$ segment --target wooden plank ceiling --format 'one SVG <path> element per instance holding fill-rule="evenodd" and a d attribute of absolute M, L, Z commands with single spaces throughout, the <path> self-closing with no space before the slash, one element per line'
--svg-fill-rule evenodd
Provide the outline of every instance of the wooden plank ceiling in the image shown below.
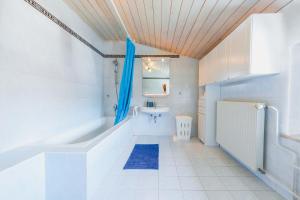
<path fill-rule="evenodd" d="M 64 2 L 80 16 L 99 36 L 105 40 L 125 40 L 126 34 L 123 28 L 119 22 L 119 20 L 114 10 L 109 1 L 103 0 L 64 0 Z"/>
<path fill-rule="evenodd" d="M 117 14 L 118 12 L 130 36 L 135 42 L 169 51 L 178 54 L 200 59 L 212 49 L 238 26 L 242 22 L 249 16 L 254 13 L 276 13 L 294 0 L 65 0 L 70 7 L 76 11 L 100 36 L 106 40 L 124 40 L 126 36 L 125 30 L 122 26 Z M 113 3 L 116 7 L 117 13 L 114 9 Z"/>

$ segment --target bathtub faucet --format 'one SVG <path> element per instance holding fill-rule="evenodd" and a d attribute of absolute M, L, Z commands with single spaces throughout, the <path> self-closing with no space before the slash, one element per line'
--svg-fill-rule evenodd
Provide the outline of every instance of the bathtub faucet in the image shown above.
<path fill-rule="evenodd" d="M 115 103 L 113 107 L 115 115 L 116 117 L 117 113 L 118 105 L 116 104 Z"/>

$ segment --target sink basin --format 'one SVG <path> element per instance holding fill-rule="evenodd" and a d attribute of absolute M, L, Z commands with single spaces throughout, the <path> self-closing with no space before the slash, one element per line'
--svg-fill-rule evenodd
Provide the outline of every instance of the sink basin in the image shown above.
<path fill-rule="evenodd" d="M 158 106 L 156 107 L 140 107 L 140 111 L 144 113 L 153 114 L 160 114 L 164 113 L 169 112 L 169 107 Z"/>

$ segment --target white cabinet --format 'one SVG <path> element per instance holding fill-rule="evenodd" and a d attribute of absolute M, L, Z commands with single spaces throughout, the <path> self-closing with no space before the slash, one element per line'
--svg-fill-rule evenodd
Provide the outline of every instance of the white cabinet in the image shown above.
<path fill-rule="evenodd" d="M 227 50 L 228 46 L 226 42 L 224 41 L 217 46 L 216 50 L 216 54 L 215 54 L 218 59 L 214 59 L 215 61 L 214 72 L 215 74 L 214 76 L 216 81 L 214 82 L 218 82 L 223 81 L 228 79 L 228 54 L 229 52 Z M 215 73 L 216 71 L 219 73 Z"/>
<path fill-rule="evenodd" d="M 203 58 L 199 62 L 199 79 L 199 85 L 201 86 L 213 83 L 228 82 L 233 82 L 239 80 L 247 79 L 253 77 L 261 76 L 279 73 L 284 63 L 284 32 L 282 16 L 279 14 L 254 14 L 247 19 L 235 30 L 217 46 Z"/>
<path fill-rule="evenodd" d="M 218 68 L 220 61 L 214 58 L 218 56 L 219 56 L 220 52 L 214 51 L 212 51 L 199 61 L 199 86 L 202 86 L 216 82 L 223 79 L 222 76 L 223 76 L 220 70 L 220 73 L 215 73 Z"/>
<path fill-rule="evenodd" d="M 228 73 L 229 79 L 231 79 L 245 75 L 248 75 L 250 72 L 251 63 L 250 62 L 250 38 L 251 24 L 251 20 L 247 20 L 237 28 L 229 37 L 226 42 L 228 43 L 228 64 L 227 62 L 229 72 Z"/>
<path fill-rule="evenodd" d="M 198 137 L 204 144 L 209 146 L 213 146 L 217 145 L 216 140 L 216 105 L 218 100 L 219 102 L 220 98 L 220 86 L 218 85 L 207 85 L 203 87 L 200 87 L 198 105 Z"/>
<path fill-rule="evenodd" d="M 205 135 L 205 114 L 203 113 L 198 113 L 198 137 L 204 144 L 205 142 L 205 137 L 204 139 Z"/>
<path fill-rule="evenodd" d="M 208 59 L 204 58 L 203 59 L 199 61 L 199 85 L 206 85 L 204 84 L 208 82 L 207 77 L 208 72 L 207 71 L 208 68 L 204 67 L 206 66 L 206 60 Z"/>

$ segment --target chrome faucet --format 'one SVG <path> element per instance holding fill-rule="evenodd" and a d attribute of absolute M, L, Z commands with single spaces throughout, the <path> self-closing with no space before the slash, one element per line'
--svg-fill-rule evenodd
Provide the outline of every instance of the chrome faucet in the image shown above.
<path fill-rule="evenodd" d="M 115 115 L 116 117 L 117 113 L 118 105 L 116 104 L 115 103 L 113 107 Z"/>

